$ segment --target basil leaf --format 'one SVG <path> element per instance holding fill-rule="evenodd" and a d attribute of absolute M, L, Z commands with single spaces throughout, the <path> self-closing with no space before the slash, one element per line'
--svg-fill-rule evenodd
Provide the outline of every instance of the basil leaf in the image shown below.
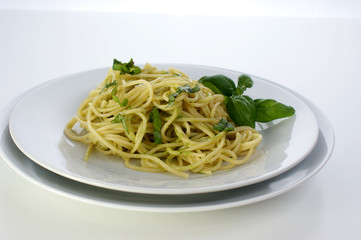
<path fill-rule="evenodd" d="M 233 131 L 234 129 L 234 127 L 232 123 L 227 122 L 227 120 L 223 118 L 217 123 L 219 124 L 214 125 L 213 128 L 214 129 L 218 131 Z"/>
<path fill-rule="evenodd" d="M 127 105 L 128 101 L 128 99 L 124 99 L 123 102 L 119 103 L 121 105 L 119 106 L 125 107 Z"/>
<path fill-rule="evenodd" d="M 141 69 L 137 66 L 134 65 L 134 62 L 132 57 L 128 63 L 123 63 L 120 61 L 119 61 L 116 59 L 113 60 L 113 64 L 112 69 L 120 71 L 120 74 L 123 74 L 128 73 L 132 75 L 135 74 L 139 74 L 141 71 Z"/>
<path fill-rule="evenodd" d="M 247 75 L 241 75 L 240 77 L 239 75 L 238 81 L 238 85 L 236 90 L 237 94 L 242 95 L 247 88 L 251 88 L 253 85 L 253 80 Z"/>
<path fill-rule="evenodd" d="M 194 88 L 191 87 L 187 84 L 183 86 L 178 87 L 176 92 L 179 93 L 176 95 L 178 95 L 182 92 L 194 93 L 200 91 L 200 86 L 199 88 L 198 82 Z"/>
<path fill-rule="evenodd" d="M 183 86 L 178 87 L 175 93 L 169 95 L 169 105 L 167 106 L 171 106 L 173 105 L 175 101 L 175 97 L 176 97 L 183 92 L 194 93 L 200 91 L 200 88 L 198 82 L 194 88 L 191 87 L 187 84 Z"/>
<path fill-rule="evenodd" d="M 249 126 L 253 128 L 255 127 L 256 117 L 256 107 L 254 102 L 249 96 L 243 95 L 233 95 L 227 100 L 227 104 L 226 107 L 229 115 L 236 125 L 241 126 Z"/>
<path fill-rule="evenodd" d="M 126 123 L 125 118 L 126 117 L 120 114 L 119 114 L 110 122 L 113 123 L 118 123 L 122 122 L 124 128 L 129 135 L 129 130 Z"/>
<path fill-rule="evenodd" d="M 111 93 L 112 95 L 116 95 L 117 91 L 117 84 L 116 84 Z"/>
<path fill-rule="evenodd" d="M 170 94 L 169 97 L 169 102 L 168 106 L 172 106 L 174 104 L 175 100 L 175 95 L 174 94 Z"/>
<path fill-rule="evenodd" d="M 124 99 L 123 102 L 120 102 L 120 100 L 116 95 L 112 95 L 112 99 L 120 105 L 121 107 L 125 107 L 127 105 L 128 101 L 128 99 Z"/>
<path fill-rule="evenodd" d="M 99 96 L 105 88 L 109 88 L 110 87 L 118 84 L 118 82 L 117 81 L 113 81 L 113 82 L 106 84 L 99 93 Z M 114 90 L 115 89 L 113 89 L 112 94 Z"/>
<path fill-rule="evenodd" d="M 161 130 L 161 120 L 159 112 L 157 107 L 154 107 L 151 112 L 150 114 L 149 121 L 152 122 L 153 122 L 153 132 L 154 140 L 156 144 L 160 144 L 162 143 Z"/>
<path fill-rule="evenodd" d="M 112 95 L 112 99 L 120 105 L 121 105 L 121 103 L 119 99 L 116 95 Z"/>
<path fill-rule="evenodd" d="M 119 83 L 117 81 L 113 81 L 113 82 L 106 84 L 105 87 L 108 88 L 112 86 L 116 85 Z"/>
<path fill-rule="evenodd" d="M 120 102 L 119 98 L 116 96 L 118 83 L 119 82 L 116 81 L 112 82 L 108 84 L 107 83 L 99 93 L 99 95 L 100 95 L 102 91 L 106 88 L 108 88 L 112 86 L 115 86 L 112 91 L 111 93 L 112 99 L 116 102 L 121 106 L 122 106 L 122 107 L 127 105 L 128 101 L 128 99 L 124 99 L 124 101 L 122 102 Z"/>
<path fill-rule="evenodd" d="M 153 113 L 151 110 L 149 117 L 149 122 L 152 123 L 153 121 Z M 153 110 L 153 109 L 152 108 L 152 110 Z"/>
<path fill-rule="evenodd" d="M 192 90 L 192 94 L 193 93 L 200 91 L 200 88 L 198 83 L 197 82 L 195 86 Z"/>
<path fill-rule="evenodd" d="M 272 99 L 255 99 L 254 102 L 255 102 L 256 110 L 256 121 L 261 122 L 268 122 L 273 120 L 282 118 L 289 117 L 295 114 L 295 110 L 293 107 L 285 105 Z"/>
<path fill-rule="evenodd" d="M 124 117 L 120 114 L 119 114 L 110 122 L 113 123 L 120 123 L 122 118 Z"/>
<path fill-rule="evenodd" d="M 211 89 L 214 93 L 219 94 L 221 94 L 226 96 L 230 96 L 236 91 L 236 87 L 235 84 L 232 79 L 231 79 L 224 75 L 220 74 L 216 75 L 210 76 L 204 76 L 200 78 L 198 82 Z"/>

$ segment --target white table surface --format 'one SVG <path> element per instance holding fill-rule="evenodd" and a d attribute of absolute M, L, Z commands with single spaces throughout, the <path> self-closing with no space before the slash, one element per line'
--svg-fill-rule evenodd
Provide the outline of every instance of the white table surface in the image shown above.
<path fill-rule="evenodd" d="M 149 213 L 115 209 L 98 206 L 65 197 L 46 190 L 24 179 L 0 159 L 0 239 L 145 239 L 329 239 L 361 239 L 361 164 L 360 131 L 357 121 L 361 119 L 361 66 L 361 18 L 264 17 L 193 15 L 154 13 L 81 12 L 73 11 L 18 11 L 2 10 L 0 16 L 0 109 L 6 106 L 9 101 L 27 89 L 59 76 L 105 66 L 110 66 L 113 58 L 126 60 L 132 57 L 138 62 L 171 62 L 207 65 L 239 70 L 265 78 L 293 89 L 315 103 L 328 117 L 333 125 L 336 137 L 335 149 L 327 165 L 316 175 L 297 188 L 277 197 L 250 205 L 222 210 L 192 213 Z"/>

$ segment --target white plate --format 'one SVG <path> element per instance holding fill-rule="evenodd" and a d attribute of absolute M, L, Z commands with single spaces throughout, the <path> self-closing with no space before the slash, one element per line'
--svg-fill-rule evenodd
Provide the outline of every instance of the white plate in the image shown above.
<path fill-rule="evenodd" d="M 66 197 L 93 204 L 105 207 L 130 210 L 154 212 L 190 212 L 214 210 L 247 205 L 274 197 L 284 193 L 296 187 L 317 173 L 326 164 L 332 153 L 334 145 L 334 135 L 332 127 L 325 115 L 314 105 L 305 99 L 299 96 L 307 103 L 316 115 L 319 125 L 320 134 L 316 145 L 312 152 L 299 164 L 290 170 L 274 178 L 253 185 L 220 192 L 177 196 L 171 195 L 163 195 L 141 194 L 116 191 L 95 187 L 70 180 L 45 169 L 36 164 L 24 155 L 17 147 L 11 139 L 8 129 L 8 124 L 9 114 L 15 104 L 15 100 L 5 108 L 0 116 L 0 154 L 9 166 L 22 176 L 33 183 L 48 190 Z M 21 95 L 17 100 L 23 97 L 25 95 Z"/>
<path fill-rule="evenodd" d="M 11 136 L 19 149 L 35 162 L 47 169 L 65 177 L 84 183 L 104 188 L 138 193 L 161 194 L 190 194 L 220 191 L 248 185 L 263 181 L 278 175 L 290 169 L 303 160 L 312 150 L 317 141 L 318 133 L 318 126 L 317 121 L 313 113 L 305 103 L 287 90 L 268 81 L 253 76 L 255 85 L 246 93 L 255 98 L 272 98 L 292 106 L 296 109 L 296 115 L 287 119 L 257 126 L 264 138 L 250 162 L 242 166 L 226 171 L 217 172 L 210 177 L 199 174 L 192 175 L 189 180 L 184 179 L 165 173 L 148 173 L 140 172 L 126 168 L 118 157 L 110 157 L 94 152 L 87 163 L 82 160 L 87 146 L 81 143 L 71 141 L 64 136 L 63 131 L 65 125 L 75 113 L 80 103 L 104 78 L 108 69 L 98 69 L 76 74 L 53 80 L 35 89 L 21 99 L 12 113 L 9 124 Z M 161 69 L 166 69 L 170 66 L 180 69 L 194 79 L 198 79 L 203 75 L 224 74 L 236 80 L 241 73 L 234 71 L 210 67 L 180 64 L 156 64 Z"/>

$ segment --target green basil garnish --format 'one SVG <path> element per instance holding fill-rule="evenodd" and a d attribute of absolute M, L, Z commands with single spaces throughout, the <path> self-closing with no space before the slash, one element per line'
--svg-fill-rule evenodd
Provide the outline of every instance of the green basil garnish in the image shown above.
<path fill-rule="evenodd" d="M 169 105 L 167 106 L 172 106 L 174 104 L 175 100 L 176 97 L 183 92 L 192 93 L 194 93 L 200 91 L 200 86 L 199 88 L 198 82 L 194 88 L 191 87 L 187 84 L 183 86 L 178 87 L 175 93 L 169 95 Z"/>
<path fill-rule="evenodd" d="M 246 95 L 243 95 L 247 88 L 251 88 L 254 83 L 250 76 L 244 74 L 239 76 L 237 86 L 237 88 L 231 79 L 223 75 L 205 76 L 199 79 L 199 83 L 200 83 L 209 88 L 215 93 L 224 95 L 225 97 L 224 103 L 226 107 L 228 114 L 235 124 L 239 126 L 249 126 L 254 128 L 256 122 L 268 122 L 277 119 L 289 117 L 295 114 L 295 109 L 290 106 L 285 105 L 272 99 L 258 99 L 254 100 L 250 97 Z"/>
<path fill-rule="evenodd" d="M 249 126 L 253 128 L 255 127 L 256 117 L 256 107 L 254 101 L 249 96 L 241 95 L 234 95 L 230 97 L 229 96 L 226 107 L 229 115 L 236 125 L 241 126 Z"/>
<path fill-rule="evenodd" d="M 120 105 L 122 104 L 119 99 L 116 95 L 112 95 L 112 99 Z"/>
<path fill-rule="evenodd" d="M 156 144 L 160 144 L 162 143 L 161 130 L 162 125 L 160 115 L 157 107 L 154 107 L 151 112 L 149 117 L 149 121 L 152 122 L 153 122 L 153 132 L 154 140 Z"/>
<path fill-rule="evenodd" d="M 99 93 L 99 95 L 100 95 L 102 91 L 106 88 L 108 88 L 112 86 L 114 86 L 114 87 L 111 93 L 112 99 L 116 102 L 122 107 L 126 106 L 128 102 L 128 99 L 124 99 L 123 102 L 120 102 L 120 99 L 116 96 L 117 92 L 118 83 L 119 82 L 116 81 L 112 82 L 108 84 L 107 83 Z"/>
<path fill-rule="evenodd" d="M 294 108 L 290 106 L 285 105 L 272 99 L 255 99 L 254 101 L 257 109 L 256 120 L 258 122 L 266 122 L 273 121 L 273 120 L 292 116 L 295 112 Z"/>
<path fill-rule="evenodd" d="M 219 94 L 221 94 L 227 96 L 231 96 L 236 89 L 235 82 L 234 84 L 233 80 L 224 75 L 220 74 L 219 75 L 209 76 L 205 76 L 199 79 L 199 83 L 201 83 L 205 86 L 211 89 L 214 93 Z"/>
<path fill-rule="evenodd" d="M 232 123 L 227 122 L 227 120 L 223 118 L 217 123 L 217 124 L 213 126 L 213 130 L 214 129 L 218 131 L 233 131 L 234 129 L 234 127 Z"/>
<path fill-rule="evenodd" d="M 253 85 L 253 81 L 248 75 L 244 75 L 239 76 L 238 81 L 238 85 L 236 91 L 236 92 L 238 95 L 242 95 L 247 88 L 251 88 Z"/>
<path fill-rule="evenodd" d="M 134 74 L 138 74 L 141 72 L 141 68 L 137 66 L 134 65 L 134 62 L 132 57 L 128 63 L 123 63 L 120 61 L 119 61 L 116 59 L 113 60 L 113 64 L 112 69 L 120 71 L 120 74 L 123 74 L 128 73 L 132 75 Z"/>
<path fill-rule="evenodd" d="M 117 81 L 113 81 L 113 82 L 106 84 L 99 93 L 99 95 L 102 93 L 105 88 L 109 88 L 109 87 L 117 85 L 119 83 Z M 113 89 L 112 93 L 112 95 L 115 90 L 114 89 L 117 89 L 115 88 Z"/>
<path fill-rule="evenodd" d="M 121 105 L 119 106 L 125 107 L 128 103 L 128 99 L 124 99 L 123 102 L 119 103 Z"/>
<path fill-rule="evenodd" d="M 122 123 L 124 128 L 129 135 L 129 131 L 126 123 L 125 116 L 124 116 L 120 114 L 119 114 L 110 122 L 113 123 L 120 123 L 120 122 Z"/>

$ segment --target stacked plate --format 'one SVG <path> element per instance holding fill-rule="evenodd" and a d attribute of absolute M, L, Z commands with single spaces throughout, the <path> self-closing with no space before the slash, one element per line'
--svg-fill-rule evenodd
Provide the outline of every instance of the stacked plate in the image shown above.
<path fill-rule="evenodd" d="M 188 179 L 184 179 L 165 173 L 149 173 L 139 172 L 126 168 L 119 158 L 95 153 L 91 155 L 90 160 L 84 163 L 83 158 L 86 148 L 83 144 L 71 141 L 63 133 L 65 125 L 74 115 L 79 104 L 104 78 L 109 69 L 97 69 L 56 79 L 36 87 L 17 97 L 3 110 L 0 123 L 1 135 L 0 153 L 7 163 L 20 174 L 29 180 L 45 188 L 60 194 L 83 201 L 110 207 L 143 211 L 172 212 L 202 211 L 220 209 L 250 204 L 277 196 L 297 186 L 315 174 L 325 165 L 333 150 L 334 138 L 332 127 L 323 113 L 312 103 L 295 92 L 272 82 L 253 76 L 254 87 L 246 93 L 254 98 L 271 98 L 292 106 L 297 110 L 293 117 L 266 124 L 259 124 L 255 127 L 263 136 L 263 141 L 250 161 L 246 164 L 230 170 L 217 172 L 210 176 L 195 174 Z M 161 69 L 167 69 L 169 65 L 181 70 L 196 80 L 205 75 L 223 74 L 235 79 L 242 73 L 235 71 L 203 66 L 180 64 L 154 64 Z"/>

